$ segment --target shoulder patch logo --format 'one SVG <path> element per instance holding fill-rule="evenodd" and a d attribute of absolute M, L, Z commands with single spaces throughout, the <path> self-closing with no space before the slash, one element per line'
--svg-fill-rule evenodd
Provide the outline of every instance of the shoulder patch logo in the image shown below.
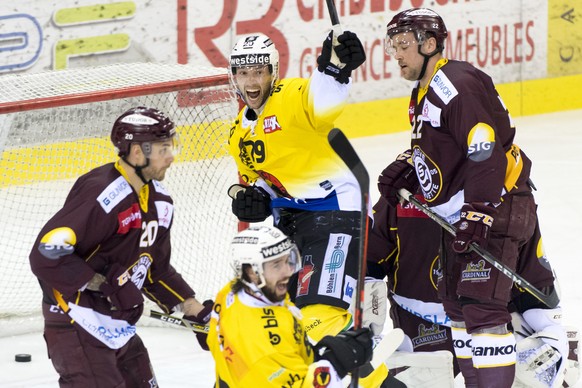
<path fill-rule="evenodd" d="M 493 128 L 487 124 L 483 123 L 479 123 L 470 130 L 467 141 L 468 143 L 468 149 L 467 154 L 468 158 L 476 162 L 480 162 L 488 159 L 492 154 L 495 143 L 495 134 Z"/>
<path fill-rule="evenodd" d="M 430 86 L 441 100 L 447 105 L 454 97 L 458 95 L 458 91 L 457 90 L 452 83 L 448 78 L 442 71 L 443 70 L 438 70 L 431 82 Z"/>
<path fill-rule="evenodd" d="M 272 133 L 278 130 L 282 129 L 277 120 L 277 117 L 275 115 L 271 116 L 265 117 L 263 124 L 264 132 L 266 134 Z"/>
<path fill-rule="evenodd" d="M 96 199 L 105 212 L 109 214 L 114 207 L 118 204 L 125 198 L 133 192 L 132 188 L 124 177 L 121 176 L 107 186 L 99 195 Z"/>

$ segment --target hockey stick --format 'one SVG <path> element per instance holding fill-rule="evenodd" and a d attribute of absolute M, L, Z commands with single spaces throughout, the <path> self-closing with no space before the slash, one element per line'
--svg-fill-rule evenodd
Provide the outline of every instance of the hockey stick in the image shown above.
<path fill-rule="evenodd" d="M 326 0 L 326 3 L 328 10 L 332 27 L 333 34 L 332 35 L 332 47 L 335 47 L 339 45 L 337 37 L 342 34 L 343 30 L 340 23 L 337 11 L 334 0 Z M 331 53 L 332 58 L 331 61 L 332 63 L 336 63 L 339 68 L 343 68 L 346 64 L 341 63 L 334 49 L 332 48 Z"/>
<path fill-rule="evenodd" d="M 206 325 L 199 324 L 186 319 L 167 314 L 154 310 L 150 310 L 150 317 L 160 320 L 167 323 L 186 328 L 198 333 L 208 333 L 209 327 Z"/>
<path fill-rule="evenodd" d="M 514 271 L 502 263 L 488 252 L 477 244 L 473 242 L 469 247 L 469 251 L 473 251 L 508 277 L 519 287 L 525 290 L 550 308 L 554 308 L 558 305 L 559 301 L 557 293 L 546 295 L 529 282 Z M 439 215 L 430 209 L 427 205 L 422 203 L 412 194 L 407 189 L 400 189 L 399 192 L 400 197 L 411 203 L 426 215 L 438 224 L 450 234 L 456 237 L 456 228 Z"/>
<path fill-rule="evenodd" d="M 333 128 L 328 135 L 328 140 L 331 146 L 336 153 L 344 162 L 355 177 L 360 188 L 361 202 L 359 246 L 358 265 L 358 276 L 355 299 L 354 316 L 354 326 L 356 330 L 362 328 L 363 318 L 363 313 L 362 302 L 364 298 L 364 285 L 366 272 L 367 240 L 369 223 L 368 212 L 369 190 L 369 175 L 365 167 L 349 141 L 343 132 L 337 128 Z M 357 368 L 352 373 L 351 385 L 354 387 L 358 386 L 359 373 Z"/>

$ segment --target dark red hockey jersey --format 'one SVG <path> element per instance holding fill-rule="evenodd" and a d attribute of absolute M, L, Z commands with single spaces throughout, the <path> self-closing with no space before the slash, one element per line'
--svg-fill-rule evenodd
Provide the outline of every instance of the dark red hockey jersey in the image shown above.
<path fill-rule="evenodd" d="M 435 74 L 426 89 L 420 88 L 418 81 L 412 92 L 409 111 L 412 128 L 412 158 L 424 196 L 429 205 L 443 217 L 450 217 L 457 213 L 464 203 L 481 202 L 498 203 L 503 195 L 510 191 L 529 190 L 526 185 L 532 163 L 514 142 L 515 129 L 511 118 L 490 77 L 468 63 L 443 59 L 437 63 Z"/>
<path fill-rule="evenodd" d="M 42 228 L 30 254 L 30 262 L 33 273 L 38 277 L 44 295 L 43 300 L 45 304 L 51 305 L 71 303 L 94 310 L 105 315 L 110 315 L 111 307 L 99 293 L 83 288 L 96 272 L 105 275 L 111 264 L 117 263 L 128 270 L 132 280 L 143 293 L 167 311 L 195 293 L 170 264 L 171 247 L 170 236 L 174 208 L 171 196 L 159 182 L 153 180 L 143 187 L 140 193 L 136 193 L 122 173 L 122 169 L 118 164 L 110 163 L 95 169 L 80 177 L 73 186 L 62 208 Z"/>

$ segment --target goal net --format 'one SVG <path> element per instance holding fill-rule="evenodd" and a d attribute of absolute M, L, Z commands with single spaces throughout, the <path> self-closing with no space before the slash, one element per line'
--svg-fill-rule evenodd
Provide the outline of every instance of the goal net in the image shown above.
<path fill-rule="evenodd" d="M 176 209 L 172 233 L 172 263 L 196 292 L 199 299 L 212 298 L 232 275 L 229 265 L 229 243 L 237 228 L 237 219 L 231 212 L 227 188 L 237 181 L 236 167 L 226 151 L 230 125 L 238 110 L 237 97 L 229 85 L 226 69 L 147 63 L 136 63 L 18 75 L 0 76 L 0 213 L 3 226 L 0 243 L 0 337 L 42 328 L 40 287 L 30 268 L 28 256 L 43 225 L 62 205 L 75 179 L 93 168 L 118 159 L 109 138 L 114 120 L 127 109 L 137 106 L 154 107 L 166 113 L 176 124 L 182 147 L 164 182 L 174 200 Z"/>

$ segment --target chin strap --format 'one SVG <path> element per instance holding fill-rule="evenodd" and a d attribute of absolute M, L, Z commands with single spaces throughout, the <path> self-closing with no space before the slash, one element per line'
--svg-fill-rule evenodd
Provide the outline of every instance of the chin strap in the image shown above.
<path fill-rule="evenodd" d="M 418 53 L 424 57 L 424 60 L 423 65 L 421 71 L 417 80 L 421 80 L 425 74 L 429 60 L 435 55 L 440 52 L 438 48 L 433 51 L 432 53 L 426 54 L 422 53 L 421 50 L 421 45 L 418 45 Z"/>
<path fill-rule="evenodd" d="M 141 179 L 144 184 L 148 184 L 150 180 L 146 180 L 143 174 L 142 170 L 150 165 L 149 164 L 149 158 L 146 158 L 146 164 L 142 166 L 133 165 L 129 162 L 125 156 L 121 158 L 124 160 L 125 164 L 126 163 L 136 171 L 137 176 Z"/>

